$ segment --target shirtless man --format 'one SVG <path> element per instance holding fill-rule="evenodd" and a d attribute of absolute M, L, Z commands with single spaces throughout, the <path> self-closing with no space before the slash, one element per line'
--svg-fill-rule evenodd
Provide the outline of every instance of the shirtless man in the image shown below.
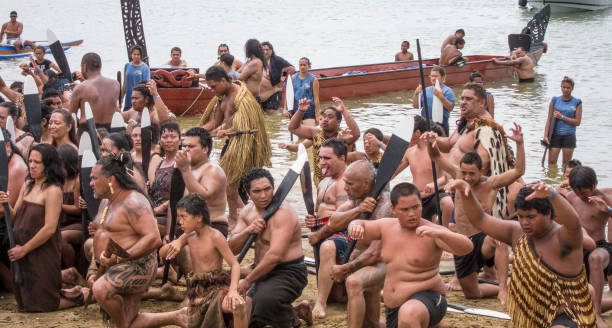
<path fill-rule="evenodd" d="M 6 43 L 14 47 L 15 49 L 15 53 L 17 53 L 24 47 L 29 46 L 32 48 L 36 47 L 34 43 L 28 40 L 22 41 L 20 37 L 23 31 L 23 24 L 17 21 L 17 11 L 10 11 L 10 21 L 3 24 L 0 31 L 0 42 L 1 44 L 5 33 L 7 38 Z"/>
<path fill-rule="evenodd" d="M 401 51 L 396 54 L 395 57 L 395 61 L 407 61 L 414 60 L 414 57 L 412 53 L 408 51 L 410 45 L 409 41 L 403 41 L 401 44 Z"/>
<path fill-rule="evenodd" d="M 396 171 L 396 175 L 410 165 L 411 174 L 413 178 L 413 183 L 419 190 L 421 197 L 422 211 L 421 216 L 426 219 L 432 221 L 434 215 L 437 215 L 437 208 L 436 199 L 433 186 L 433 174 L 431 162 L 427 149 L 427 141 L 420 137 L 429 130 L 427 126 L 427 122 L 422 116 L 414 116 L 415 121 L 412 139 L 410 142 L 411 147 L 407 149 Z M 449 195 L 443 192 L 442 187 L 439 187 L 438 192 L 440 204 L 441 218 L 436 219 L 445 227 L 449 228 L 449 220 L 454 208 L 453 201 Z M 446 181 L 443 177 L 441 168 L 437 166 L 438 186 L 444 185 L 438 181 Z M 441 129 L 438 125 L 437 128 L 441 133 Z"/>
<path fill-rule="evenodd" d="M 457 39 L 460 38 L 465 38 L 465 31 L 462 29 L 458 29 L 455 33 L 447 37 L 443 42 L 441 47 L 441 51 L 443 51 L 445 47 L 449 44 L 454 44 Z"/>
<path fill-rule="evenodd" d="M 443 66 L 455 64 L 458 60 L 460 60 L 462 56 L 462 52 L 460 50 L 464 48 L 465 44 L 465 40 L 459 36 L 453 43 L 448 44 L 443 48 L 439 62 L 439 65 Z"/>
<path fill-rule="evenodd" d="M 0 128 L 6 129 L 7 120 L 9 116 L 12 118 L 14 124 L 15 131 L 15 135 L 11 137 L 15 139 L 15 145 L 21 154 L 29 154 L 29 151 L 35 141 L 31 133 L 23 131 L 16 126 L 15 125 L 19 120 L 19 110 L 17 106 L 12 102 L 4 102 L 0 104 Z M 42 125 L 45 126 L 47 122 L 45 118 Z"/>
<path fill-rule="evenodd" d="M 346 278 L 346 283 L 348 302 L 348 327 L 352 328 L 363 327 L 378 327 L 380 315 L 380 292 L 383 288 L 385 272 L 385 264 L 380 261 L 380 254 L 381 246 L 380 241 L 358 241 L 348 264 L 334 265 L 332 271 L 334 281 L 341 282 Z M 345 230 L 351 221 L 360 218 L 363 213 L 372 213 L 370 220 L 374 220 L 390 216 L 391 212 L 388 192 L 383 192 L 377 201 L 369 196 L 374 186 L 375 170 L 371 163 L 361 160 L 350 164 L 343 177 L 346 190 L 349 200 L 337 208 L 327 225 L 329 231 Z"/>
<path fill-rule="evenodd" d="M 542 183 L 522 188 L 516 198 L 515 204 L 518 211 L 518 221 L 508 220 L 500 220 L 484 213 L 466 181 L 456 180 L 450 184 L 449 189 L 455 190 L 457 206 L 463 208 L 467 217 L 474 226 L 493 238 L 513 247 L 514 255 L 512 274 L 509 285 L 508 306 L 510 316 L 514 327 L 594 327 L 596 321 L 583 263 L 583 234 L 581 224 L 577 213 L 565 199 L 557 194 L 554 189 Z M 598 327 L 606 327 L 602 322 L 598 322 Z"/>
<path fill-rule="evenodd" d="M 507 292 L 508 252 L 507 246 L 499 244 L 493 239 L 475 228 L 466 216 L 461 204 L 455 204 L 455 220 L 454 231 L 469 237 L 475 246 L 472 253 L 463 257 L 455 257 L 455 270 L 464 294 L 468 299 L 486 297 L 497 295 L 503 305 L 506 301 Z M 517 154 L 515 167 L 499 175 L 488 177 L 482 175 L 482 162 L 478 154 L 474 152 L 466 153 L 460 162 L 459 166 L 452 164 L 441 156 L 435 145 L 435 135 L 429 131 L 422 138 L 428 140 L 429 155 L 436 163 L 454 179 L 461 179 L 467 182 L 486 212 L 490 214 L 499 189 L 510 185 L 523 175 L 525 168 L 525 156 L 522 131 L 520 125 L 515 123 L 515 128 L 511 130 L 513 134 L 506 137 L 516 142 L 517 146 Z M 489 284 L 479 284 L 477 275 L 483 264 L 495 260 L 500 288 Z"/>
<path fill-rule="evenodd" d="M 110 316 L 111 324 L 115 327 L 138 327 L 172 325 L 187 326 L 187 308 L 167 313 L 139 313 L 140 298 L 154 280 L 157 266 L 156 250 L 162 244 L 154 215 L 148 199 L 138 188 L 126 171 L 127 157 L 104 157 L 92 168 L 91 183 L 96 197 L 103 199 L 100 208 L 105 208 L 96 231 L 93 244 L 95 257 L 105 272 L 99 277 L 94 261 L 88 277 L 88 282 L 101 308 Z M 126 258 L 122 258 L 113 253 L 110 257 L 106 256 L 105 247 L 112 239 L 130 255 Z"/>
<path fill-rule="evenodd" d="M 597 189 L 597 177 L 595 172 L 592 168 L 584 166 L 579 166 L 572 169 L 569 178 L 569 183 L 572 191 L 567 194 L 567 199 L 579 215 L 581 223 L 591 238 L 596 241 L 596 249 L 589 253 L 585 251 L 584 257 L 584 261 L 588 268 L 589 280 L 595 291 L 593 302 L 595 312 L 600 322 L 603 287 L 607 278 L 608 283 L 612 284 L 612 245 L 609 241 L 612 236 L 612 226 L 610 219 L 612 215 L 612 189 Z M 607 236 L 605 231 L 606 223 L 608 225 Z"/>
<path fill-rule="evenodd" d="M 174 67 L 187 67 L 187 64 L 185 60 L 181 58 L 182 52 L 181 48 L 177 47 L 173 47 L 171 50 L 171 60 L 165 64 Z"/>
<path fill-rule="evenodd" d="M 115 80 L 101 76 L 101 67 L 102 63 L 99 55 L 95 53 L 88 53 L 83 56 L 81 63 L 81 73 L 85 80 L 84 82 L 76 86 L 72 94 L 70 106 L 70 111 L 76 114 L 80 107 L 80 117 L 79 124 L 85 123 L 84 103 L 87 102 L 90 104 L 97 127 L 103 127 L 110 131 L 110 125 L 114 112 L 118 111 L 119 83 Z"/>
<path fill-rule="evenodd" d="M 355 220 L 349 226 L 349 234 L 352 238 L 362 241 L 382 240 L 381 257 L 387 268 L 383 290 L 386 316 L 386 327 L 433 327 L 441 321 L 446 312 L 446 303 L 444 282 L 438 273 L 442 250 L 458 255 L 468 254 L 474 248 L 468 238 L 431 222 L 421 217 L 421 201 L 418 188 L 410 183 L 400 183 L 394 187 L 391 193 L 391 202 L 393 217 L 373 221 Z M 407 248 L 413 251 L 406 252 Z"/>
<path fill-rule="evenodd" d="M 200 127 L 194 127 L 187 131 L 182 142 L 183 150 L 179 151 L 175 158 L 177 168 L 181 171 L 183 179 L 185 182 L 186 189 L 189 194 L 198 194 L 204 198 L 210 213 L 210 225 L 221 232 L 226 238 L 228 234 L 228 220 L 225 214 L 227 199 L 226 195 L 227 181 L 226 176 L 222 168 L 216 164 L 209 161 L 209 156 L 213 147 L 212 138 L 208 131 Z"/>
<path fill-rule="evenodd" d="M 347 146 L 344 142 L 336 138 L 325 140 L 319 152 L 319 159 L 324 178 L 319 184 L 317 190 L 316 215 L 307 215 L 305 219 L 305 225 L 313 231 L 325 229 L 329 219 L 336 209 L 348 199 L 343 178 L 346 167 Z M 317 269 L 317 299 L 312 312 L 314 318 L 324 318 L 326 314 L 326 305 L 334 284 L 331 275 L 332 266 L 340 262 L 346 250 L 348 241 L 345 232 L 341 230 L 322 240 L 315 231 L 309 235 L 309 240 L 313 248 Z M 336 294 L 333 299 L 339 299 Z"/>
<path fill-rule="evenodd" d="M 224 54 L 230 54 L 229 48 L 230 47 L 226 44 L 223 43 L 218 46 L 218 61 L 214 64 L 219 66 L 220 62 L 220 57 Z M 233 62 L 232 67 L 233 70 L 237 70 L 241 68 L 243 66 L 243 62 L 237 59 L 236 58 Z"/>
<path fill-rule="evenodd" d="M 517 47 L 514 52 L 516 59 L 506 58 L 506 60 L 502 60 L 498 58 L 494 58 L 493 61 L 494 64 L 509 66 L 513 66 L 517 70 L 519 81 L 519 83 L 528 82 L 535 82 L 535 71 L 534 73 L 535 64 L 534 60 L 526 52 L 522 47 Z"/>
<path fill-rule="evenodd" d="M 255 245 L 254 268 L 239 284 L 238 290 L 240 294 L 246 293 L 252 301 L 250 320 L 250 327 L 263 327 L 267 325 L 274 327 L 294 327 L 297 319 L 291 303 L 299 297 L 307 283 L 307 273 L 302 249 L 301 226 L 296 212 L 289 206 L 282 206 L 265 222 L 261 217 L 267 206 L 271 203 L 274 192 L 273 178 L 268 170 L 256 168 L 249 171 L 243 178 L 244 187 L 252 201 L 241 211 L 237 226 L 233 229 L 229 242 L 230 247 L 235 254 L 239 253 L 251 234 L 257 234 Z"/>
<path fill-rule="evenodd" d="M 260 93 L 260 87 L 263 76 L 263 71 L 268 69 L 268 67 L 263 51 L 262 47 L 259 41 L 255 39 L 249 39 L 245 44 L 245 54 L 248 59 L 244 65 L 237 71 L 238 75 L 238 79 L 245 82 L 247 87 L 259 103 L 261 104 Z"/>

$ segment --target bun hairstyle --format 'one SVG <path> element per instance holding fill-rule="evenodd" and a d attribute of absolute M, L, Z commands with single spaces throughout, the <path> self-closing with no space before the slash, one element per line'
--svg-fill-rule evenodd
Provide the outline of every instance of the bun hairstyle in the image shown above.
<path fill-rule="evenodd" d="M 104 175 L 107 178 L 114 176 L 120 186 L 124 189 L 137 191 L 144 194 L 144 193 L 135 182 L 132 176 L 128 171 L 129 164 L 131 163 L 131 158 L 128 152 L 122 152 L 117 155 L 112 155 L 106 156 L 100 159 L 97 164 L 102 166 L 101 168 Z"/>

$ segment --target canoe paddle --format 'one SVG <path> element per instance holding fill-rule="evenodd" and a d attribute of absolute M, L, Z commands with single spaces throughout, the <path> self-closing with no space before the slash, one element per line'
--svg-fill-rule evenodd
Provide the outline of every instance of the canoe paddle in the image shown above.
<path fill-rule="evenodd" d="M 476 308 L 450 303 L 448 302 L 447 307 L 462 311 L 465 313 L 469 314 L 485 316 L 506 320 L 511 320 L 508 314 L 501 312 L 486 309 Z"/>
<path fill-rule="evenodd" d="M 439 194 L 437 179 L 437 174 L 435 162 L 432 159 L 431 163 L 432 169 L 434 190 L 436 209 L 436 214 L 438 218 L 439 223 L 442 224 L 442 219 L 441 214 Z M 419 39 L 416 40 L 418 57 L 419 69 L 420 73 L 421 85 L 423 86 L 425 85 L 424 72 L 422 60 L 420 44 Z M 431 126 L 430 119 L 430 114 L 428 108 L 426 92 L 426 88 L 423 88 L 423 99 L 424 107 L 426 115 L 425 116 L 427 123 L 427 129 L 429 130 Z M 434 96 L 433 98 L 438 98 Z M 438 86 L 438 84 L 435 85 Z"/>
<path fill-rule="evenodd" d="M 42 120 L 41 107 L 39 96 L 39 92 L 35 82 L 32 76 L 29 75 L 25 77 L 23 90 L 24 92 L 24 105 L 26 110 L 27 122 L 35 141 L 38 143 L 40 142 L 42 133 L 41 120 Z"/>
<path fill-rule="evenodd" d="M 141 144 L 142 162 L 142 166 L 144 174 L 145 182 L 147 182 L 148 178 L 148 169 L 151 156 L 152 133 L 150 116 L 148 108 L 144 108 L 142 112 L 141 121 Z"/>
<path fill-rule="evenodd" d="M 434 95 L 433 94 L 432 114 L 431 112 L 432 117 L 431 118 L 434 122 L 443 123 L 443 107 L 442 103 L 440 99 Z M 441 90 L 439 80 L 436 80 L 435 86 L 431 89 L 433 90 L 437 89 Z"/>
<path fill-rule="evenodd" d="M 94 119 L 92 110 L 88 102 L 85 102 L 84 107 L 85 116 L 86 120 L 86 127 L 89 134 L 90 139 L 91 143 L 91 148 L 97 160 L 101 158 L 101 153 Z"/>
<path fill-rule="evenodd" d="M 122 75 L 121 71 L 117 71 L 117 80 L 119 84 L 119 90 L 121 90 L 122 90 Z M 119 103 L 119 109 L 122 110 L 122 102 L 121 91 L 119 93 L 118 99 Z"/>
<path fill-rule="evenodd" d="M 54 58 L 58 66 L 61 71 L 61 76 L 66 79 L 70 82 L 72 82 L 72 76 L 66 56 L 63 47 L 54 32 L 47 28 L 47 38 L 49 43 L 49 47 Z"/>
<path fill-rule="evenodd" d="M 15 128 L 13 120 L 11 116 L 10 115 L 7 117 L 6 124 L 6 130 L 9 132 L 10 136 L 12 142 L 15 143 L 15 137 L 16 139 L 15 132 Z"/>
<path fill-rule="evenodd" d="M 309 161 L 306 161 L 300 175 L 300 182 L 305 206 L 308 214 L 313 216 L 315 212 L 315 207 L 313 199 L 312 188 L 312 182 Z M 314 231 L 313 228 L 311 228 L 311 231 Z"/>
<path fill-rule="evenodd" d="M 291 75 L 287 74 L 285 93 L 286 106 L 288 113 L 289 111 L 290 113 L 293 108 L 294 104 L 294 92 L 292 80 Z M 290 131 L 290 139 L 292 143 L 293 141 L 293 135 Z"/>
<path fill-rule="evenodd" d="M 308 158 L 306 150 L 302 144 L 299 144 L 298 149 L 298 157 L 289 170 L 276 190 L 270 203 L 261 216 L 263 220 L 267 222 L 275 212 L 279 209 L 287 195 L 298 178 L 302 169 Z M 239 263 L 243 260 L 247 252 L 257 236 L 257 234 L 251 234 L 242 249 L 237 259 Z"/>
<path fill-rule="evenodd" d="M 4 134 L 0 130 L 0 190 L 6 192 L 8 185 L 8 176 L 9 172 L 8 167 L 8 159 L 6 151 L 5 144 Z M 3 203 L 4 213 L 4 218 L 6 226 L 8 236 L 9 240 L 9 245 L 10 249 L 15 248 L 15 240 L 11 217 L 10 207 L 8 203 Z M 13 267 L 14 281 L 20 286 L 23 282 L 19 262 L 17 261 L 12 262 Z"/>
<path fill-rule="evenodd" d="M 118 132 L 121 133 L 125 133 L 127 126 L 120 112 L 115 112 L 113 115 L 110 128 L 110 133 L 114 133 Z"/>
<path fill-rule="evenodd" d="M 179 201 L 183 196 L 185 189 L 185 183 L 182 177 L 181 171 L 175 167 L 172 173 L 170 189 L 170 197 L 169 204 L 171 215 L 171 220 L 169 234 L 170 241 L 174 240 L 175 236 L 177 219 L 177 210 L 176 206 Z M 164 268 L 162 280 L 162 286 L 168 281 L 168 277 L 170 266 L 170 261 L 164 259 Z"/>
<path fill-rule="evenodd" d="M 92 189 L 90 185 L 91 178 L 90 177 L 92 169 L 96 162 L 95 156 L 89 147 L 90 143 L 88 145 L 87 140 L 84 142 L 80 142 L 79 147 L 79 152 L 83 149 L 81 164 L 81 196 L 87 204 L 87 208 L 81 210 L 82 240 L 83 246 L 89 237 L 89 231 L 88 227 L 89 223 L 96 215 L 100 204 L 100 200 L 94 197 Z M 87 271 L 87 259 L 85 255 L 84 248 L 81 252 L 80 265 L 79 271 L 83 273 Z M 88 135 L 85 131 L 82 136 L 87 136 L 88 140 Z M 81 136 L 81 141 L 84 139 Z"/>
<path fill-rule="evenodd" d="M 383 154 L 375 179 L 375 183 L 370 195 L 371 198 L 377 199 L 380 194 L 391 179 L 402 159 L 409 145 L 414 129 L 414 118 L 411 114 L 403 118 L 396 127 L 391 137 Z M 347 263 L 353 250 L 356 246 L 357 240 L 351 240 L 342 260 L 342 264 Z M 371 213 L 361 213 L 362 220 L 368 219 Z"/>
<path fill-rule="evenodd" d="M 549 148 L 551 148 L 550 141 L 554 132 L 555 127 L 556 127 L 557 120 L 558 119 L 553 116 L 552 115 L 549 125 L 548 135 L 547 135 L 549 142 L 547 142 L 543 139 L 540 141 L 541 145 L 545 147 L 544 153 L 541 162 L 542 167 L 546 166 L 545 165 L 545 161 L 547 153 Z"/>

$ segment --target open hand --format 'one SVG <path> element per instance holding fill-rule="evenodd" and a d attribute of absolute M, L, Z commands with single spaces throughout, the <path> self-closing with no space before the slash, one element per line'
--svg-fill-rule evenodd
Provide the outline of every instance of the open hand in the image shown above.
<path fill-rule="evenodd" d="M 343 112 L 345 111 L 345 107 L 343 102 L 340 98 L 336 97 L 332 97 L 332 101 L 335 102 L 336 105 L 333 107 L 339 112 Z"/>
<path fill-rule="evenodd" d="M 515 122 L 514 123 L 514 128 L 510 128 L 510 130 L 512 133 L 512 135 L 507 135 L 507 138 L 514 141 L 518 144 L 522 144 L 524 140 L 523 139 L 523 135 L 521 126 Z"/>
<path fill-rule="evenodd" d="M 310 100 L 306 98 L 303 98 L 299 100 L 298 105 L 298 109 L 303 112 L 307 112 L 310 108 Z"/>
<path fill-rule="evenodd" d="M 167 260 L 171 260 L 173 259 L 179 254 L 182 247 L 182 244 L 179 239 L 175 239 L 175 240 L 167 244 L 167 250 L 165 259 Z"/>
<path fill-rule="evenodd" d="M 468 197 L 470 192 L 470 188 L 469 184 L 465 181 L 460 179 L 451 180 L 451 181 L 445 185 L 445 190 L 450 193 L 454 192 L 455 193 L 463 193 L 465 197 Z"/>
<path fill-rule="evenodd" d="M 553 193 L 554 189 L 543 182 L 541 181 L 536 184 L 531 184 L 526 187 L 533 189 L 535 191 L 526 197 L 525 196 L 525 200 L 529 201 L 535 198 L 546 198 L 550 197 Z"/>
<path fill-rule="evenodd" d="M 608 213 L 608 205 L 603 199 L 601 196 L 592 196 L 588 198 L 588 202 L 593 205 L 595 205 L 599 211 Z"/>

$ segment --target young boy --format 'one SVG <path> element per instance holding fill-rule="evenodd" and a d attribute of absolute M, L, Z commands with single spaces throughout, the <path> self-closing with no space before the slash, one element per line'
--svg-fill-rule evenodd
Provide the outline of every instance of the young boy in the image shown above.
<path fill-rule="evenodd" d="M 244 309 L 244 300 L 238 293 L 237 289 L 240 276 L 240 268 L 239 264 L 233 255 L 223 234 L 210 226 L 210 219 L 208 207 L 204 199 L 199 194 L 190 194 L 179 201 L 177 205 L 177 216 L 184 233 L 181 237 L 161 248 L 159 257 L 171 260 L 178 255 L 185 243 L 189 245 L 192 272 L 187 275 L 187 295 L 189 302 L 189 327 L 224 327 L 218 323 L 224 322 L 224 313 L 233 313 L 233 319 L 234 327 L 247 327 L 247 321 Z M 223 258 L 231 267 L 231 277 L 222 267 Z M 227 326 L 229 320 L 225 320 Z"/>

